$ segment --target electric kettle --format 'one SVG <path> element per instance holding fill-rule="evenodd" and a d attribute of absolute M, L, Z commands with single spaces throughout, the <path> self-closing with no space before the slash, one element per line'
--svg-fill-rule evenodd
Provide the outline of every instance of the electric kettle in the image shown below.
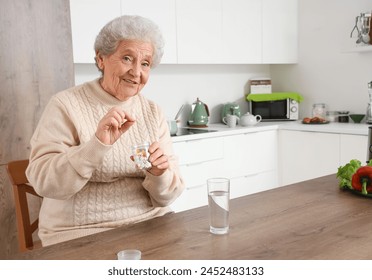
<path fill-rule="evenodd" d="M 207 127 L 208 122 L 209 118 L 209 110 L 207 105 L 199 100 L 199 98 L 197 98 L 197 100 L 192 104 L 192 108 L 190 116 L 188 121 L 188 125 L 191 127 Z"/>

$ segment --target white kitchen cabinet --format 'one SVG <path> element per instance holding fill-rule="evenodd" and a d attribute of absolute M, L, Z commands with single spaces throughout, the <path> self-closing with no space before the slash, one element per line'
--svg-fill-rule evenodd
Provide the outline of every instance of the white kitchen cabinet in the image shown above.
<path fill-rule="evenodd" d="M 339 165 L 340 154 L 339 134 L 299 131 L 289 131 L 281 130 L 279 133 L 279 173 L 281 176 L 281 185 L 285 185 L 310 179 L 336 173 Z"/>
<path fill-rule="evenodd" d="M 222 35 L 222 0 L 176 0 L 177 37 L 178 51 L 178 62 L 187 64 L 198 63 L 204 64 L 213 63 L 221 63 L 223 54 L 222 51 L 222 44 L 223 40 Z"/>
<path fill-rule="evenodd" d="M 180 168 L 181 173 L 185 181 L 186 189 L 176 201 L 171 206 L 174 211 L 181 211 L 205 205 L 207 205 L 207 187 L 206 182 L 208 178 L 215 177 L 226 177 L 230 179 L 231 198 L 235 198 L 241 196 L 278 187 L 277 158 L 277 130 L 270 130 L 268 131 L 244 133 L 221 137 L 216 137 L 198 140 L 177 142 L 173 143 L 174 149 L 179 158 Z"/>
<path fill-rule="evenodd" d="M 224 60 L 223 63 L 238 64 L 261 63 L 262 53 L 262 31 L 261 8 L 261 4 L 262 0 L 252 0 L 248 1 L 244 0 L 222 0 L 222 52 L 219 56 L 219 58 Z"/>
<path fill-rule="evenodd" d="M 186 188 L 183 192 L 170 207 L 175 212 L 179 212 L 207 205 L 208 204 L 207 189 L 206 182 L 205 184 Z"/>
<path fill-rule="evenodd" d="M 181 211 L 201 206 L 207 205 L 207 191 L 206 180 L 211 177 L 226 177 L 230 179 L 230 197 L 234 198 L 259 192 L 294 183 L 336 173 L 339 166 L 344 165 L 352 159 L 358 159 L 364 164 L 367 156 L 368 135 L 344 134 L 340 128 L 338 132 L 325 132 L 301 131 L 302 127 L 297 130 L 275 129 L 252 131 L 243 130 L 239 133 L 234 132 L 228 135 L 196 140 L 175 142 L 174 146 L 175 152 L 179 157 L 181 173 L 186 181 L 186 189 L 179 199 L 173 203 L 172 208 L 176 211 Z"/>
<path fill-rule="evenodd" d="M 209 64 L 294 63 L 297 59 L 297 0 L 161 0 L 157 1 L 145 0 L 134 1 L 124 0 L 70 0 L 70 8 L 74 59 L 74 63 L 94 63 L 94 43 L 96 36 L 102 27 L 109 21 L 123 14 L 136 14 L 150 18 L 160 26 L 165 39 L 165 49 L 162 64 Z"/>
<path fill-rule="evenodd" d="M 175 0 L 160 0 L 156 1 L 146 0 L 131 1 L 125 0 L 70 0 L 70 6 L 73 46 L 74 58 L 74 63 L 94 63 L 94 42 L 97 35 L 101 28 L 109 21 L 121 15 L 127 14 L 130 15 L 140 15 L 148 18 L 152 20 L 158 25 L 161 30 L 165 40 L 164 56 L 161 63 L 177 63 L 176 34 Z"/>
<path fill-rule="evenodd" d="M 121 0 L 121 15 L 139 15 L 148 18 L 153 21 L 158 25 L 162 32 L 165 41 L 164 54 L 161 63 L 164 64 L 177 64 L 177 47 L 176 24 L 175 4 L 175 0 L 159 0 L 155 1 L 151 0 Z"/>
<path fill-rule="evenodd" d="M 224 176 L 223 164 L 224 152 L 224 144 L 223 137 L 210 138 L 193 140 L 189 140 L 173 143 L 174 152 L 178 157 L 179 161 L 180 171 L 185 182 L 185 190 L 177 200 L 172 204 L 171 208 L 177 212 L 205 205 L 208 203 L 207 196 L 207 189 L 206 182 L 208 178 Z"/>
<path fill-rule="evenodd" d="M 96 37 L 103 26 L 112 19 L 121 15 L 120 4 L 120 0 L 70 0 L 70 9 L 72 33 L 73 53 L 74 63 L 95 63 L 95 58 L 94 44 Z"/>
<path fill-rule="evenodd" d="M 224 141 L 222 137 L 214 137 L 212 138 L 198 139 L 192 140 L 188 140 L 174 143 L 175 154 L 179 157 L 179 164 L 184 165 L 195 164 L 216 159 L 220 159 L 224 157 Z"/>
<path fill-rule="evenodd" d="M 225 152 L 224 162 L 225 164 L 224 168 L 230 178 L 256 174 L 265 171 L 273 170 L 277 169 L 277 130 L 270 130 L 268 131 L 243 133 L 236 135 L 227 136 L 224 138 Z"/>
<path fill-rule="evenodd" d="M 228 136 L 224 137 L 225 143 L 225 148 L 224 167 L 231 184 L 231 198 L 242 196 L 278 187 L 278 167 L 277 130 L 268 130 L 270 131 L 252 132 Z"/>
<path fill-rule="evenodd" d="M 341 134 L 340 137 L 340 166 L 342 166 L 349 162 L 350 162 L 351 159 L 355 159 L 360 160 L 363 165 L 365 164 L 367 160 L 368 148 L 368 136 L 362 135 L 355 135 Z"/>
<path fill-rule="evenodd" d="M 339 166 L 340 158 L 340 134 L 299 131 L 279 130 L 279 163 L 280 185 L 285 185 L 331 174 L 336 173 Z"/>
<path fill-rule="evenodd" d="M 261 63 L 295 63 L 297 59 L 297 0 L 253 0 L 249 1 L 241 0 L 177 0 L 176 9 L 178 49 L 178 63 L 227 63 L 238 64 Z"/>
<path fill-rule="evenodd" d="M 177 26 L 178 52 L 178 59 L 179 63 L 208 63 L 212 64 L 223 63 L 240 64 L 257 63 L 261 63 L 262 51 L 261 5 L 261 0 L 254 0 L 250 1 L 240 0 L 177 0 L 176 10 Z"/>
<path fill-rule="evenodd" d="M 338 167 L 346 164 L 352 159 L 359 159 L 364 165 L 367 157 L 368 136 L 362 135 L 356 135 L 336 133 L 325 133 L 315 132 L 279 130 L 279 163 L 280 185 L 286 185 L 326 175 L 337 173 Z"/>
<path fill-rule="evenodd" d="M 278 174 L 277 170 L 269 170 L 271 171 L 266 171 L 249 175 L 239 177 L 235 177 L 230 179 L 230 198 L 236 198 L 242 196 L 249 195 L 255 193 L 260 192 L 278 187 Z"/>
<path fill-rule="evenodd" d="M 208 204 L 207 193 L 207 184 L 206 182 L 208 178 L 221 177 L 223 173 L 223 159 L 218 160 L 213 160 L 200 163 L 191 164 L 185 165 L 180 165 L 180 171 L 185 181 L 186 186 L 184 191 L 176 201 L 172 204 L 171 208 L 176 212 L 182 211 L 206 205 Z"/>
<path fill-rule="evenodd" d="M 297 0 L 262 0 L 262 63 L 267 64 L 293 63 L 297 63 L 298 41 L 298 13 Z"/>

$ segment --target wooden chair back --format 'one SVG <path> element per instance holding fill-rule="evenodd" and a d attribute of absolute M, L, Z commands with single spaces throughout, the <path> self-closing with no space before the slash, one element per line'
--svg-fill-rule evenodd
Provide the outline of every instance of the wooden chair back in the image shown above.
<path fill-rule="evenodd" d="M 18 234 L 19 246 L 20 251 L 24 251 L 31 250 L 35 247 L 35 243 L 33 239 L 33 234 L 38 228 L 38 218 L 31 222 L 28 202 L 27 193 L 35 196 L 40 197 L 29 183 L 25 173 L 27 167 L 29 163 L 29 160 L 19 160 L 17 161 L 12 161 L 7 164 L 7 171 L 11 182 L 13 186 L 14 199 L 15 203 L 16 214 Z M 41 246 L 39 241 L 37 247 Z"/>

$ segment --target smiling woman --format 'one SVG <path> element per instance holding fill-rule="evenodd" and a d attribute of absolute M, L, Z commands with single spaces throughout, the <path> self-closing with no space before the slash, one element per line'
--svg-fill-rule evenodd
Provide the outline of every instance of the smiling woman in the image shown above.
<path fill-rule="evenodd" d="M 184 190 L 184 184 L 179 172 L 178 163 L 174 154 L 168 126 L 161 108 L 156 104 L 146 99 L 141 93 L 149 78 L 151 68 L 159 64 L 163 53 L 163 38 L 158 28 L 153 22 L 138 16 L 123 16 L 110 21 L 100 32 L 95 42 L 96 64 L 102 74 L 100 78 L 60 92 L 53 96 L 46 108 L 31 141 L 30 163 L 27 170 L 28 179 L 43 199 L 39 220 L 39 236 L 44 246 L 134 223 L 163 215 L 171 211 L 168 207 Z M 139 169 L 132 160 L 131 147 L 149 141 L 148 155 L 149 168 Z"/>
<path fill-rule="evenodd" d="M 148 80 L 150 68 L 155 67 L 159 64 L 163 53 L 164 41 L 159 29 L 149 20 L 140 17 L 132 16 L 123 16 L 112 21 L 102 28 L 95 41 L 96 65 L 103 75 L 100 81 L 101 86 L 109 93 L 118 99 L 123 101 L 139 93 L 142 88 L 144 87 Z"/>
<path fill-rule="evenodd" d="M 145 42 L 130 40 L 126 40 L 121 42 L 114 53 L 109 55 L 103 55 L 97 50 L 96 62 L 103 75 L 102 79 L 100 81 L 102 88 L 110 94 L 122 101 L 128 100 L 131 97 L 139 93 L 140 91 L 145 85 L 147 83 L 150 72 L 150 67 L 152 62 L 153 48 L 151 44 Z"/>

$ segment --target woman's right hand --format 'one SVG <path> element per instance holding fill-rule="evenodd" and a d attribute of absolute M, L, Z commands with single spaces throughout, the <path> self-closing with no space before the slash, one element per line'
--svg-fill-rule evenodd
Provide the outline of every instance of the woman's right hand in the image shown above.
<path fill-rule="evenodd" d="M 95 135 L 103 144 L 110 145 L 114 144 L 121 136 L 125 132 L 134 124 L 135 120 L 133 117 L 126 113 L 119 107 L 112 107 L 107 113 L 100 121 L 97 128 Z"/>

